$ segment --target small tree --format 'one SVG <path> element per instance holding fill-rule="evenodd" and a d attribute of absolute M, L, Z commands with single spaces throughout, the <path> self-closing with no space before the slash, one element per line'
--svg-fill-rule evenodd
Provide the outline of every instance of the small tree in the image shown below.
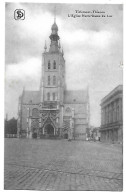
<path fill-rule="evenodd" d="M 13 118 L 7 121 L 6 119 L 5 122 L 5 135 L 8 134 L 17 134 L 17 119 Z"/>

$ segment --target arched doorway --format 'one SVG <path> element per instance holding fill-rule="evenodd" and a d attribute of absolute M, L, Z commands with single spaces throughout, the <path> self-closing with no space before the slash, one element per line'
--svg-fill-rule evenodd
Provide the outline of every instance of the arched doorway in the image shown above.
<path fill-rule="evenodd" d="M 54 128 L 51 124 L 47 124 L 45 127 L 45 134 L 52 135 L 54 135 Z"/>

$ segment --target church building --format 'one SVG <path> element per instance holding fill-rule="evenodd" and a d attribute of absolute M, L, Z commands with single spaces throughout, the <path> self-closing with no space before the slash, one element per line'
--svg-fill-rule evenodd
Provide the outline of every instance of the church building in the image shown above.
<path fill-rule="evenodd" d="M 82 139 L 86 140 L 86 130 L 89 126 L 89 98 L 88 89 L 82 90 L 67 90 L 66 82 L 65 77 L 66 75 L 64 53 L 62 49 L 62 52 L 59 40 L 60 38 L 58 34 L 58 27 L 55 21 L 53 25 L 52 25 L 50 38 L 51 42 L 49 50 L 47 52 L 47 47 L 45 43 L 44 51 L 42 55 L 42 60 L 40 88 L 38 91 L 30 91 L 24 90 L 19 98 L 18 113 L 18 120 L 17 124 L 18 132 L 18 137 L 35 138 L 65 138 L 69 137 L 71 139 Z"/>

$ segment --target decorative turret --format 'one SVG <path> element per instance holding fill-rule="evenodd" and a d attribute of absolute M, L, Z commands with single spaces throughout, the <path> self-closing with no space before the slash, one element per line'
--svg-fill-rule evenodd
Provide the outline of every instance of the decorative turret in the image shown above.
<path fill-rule="evenodd" d="M 46 53 L 47 48 L 46 41 L 45 42 L 45 46 L 44 47 Z"/>
<path fill-rule="evenodd" d="M 59 40 L 59 46 L 58 44 L 59 49 L 59 51 L 61 47 L 60 42 Z"/>
<path fill-rule="evenodd" d="M 62 56 L 64 56 L 64 52 L 62 47 Z"/>

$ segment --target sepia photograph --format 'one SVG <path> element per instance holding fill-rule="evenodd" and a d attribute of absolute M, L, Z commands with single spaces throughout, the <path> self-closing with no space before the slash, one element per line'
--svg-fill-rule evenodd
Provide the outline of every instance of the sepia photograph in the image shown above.
<path fill-rule="evenodd" d="M 70 3 L 27 3 L 5 2 L 5 65 L 4 130 L 4 190 L 62 191 L 123 191 L 123 4 L 100 4 Z"/>

